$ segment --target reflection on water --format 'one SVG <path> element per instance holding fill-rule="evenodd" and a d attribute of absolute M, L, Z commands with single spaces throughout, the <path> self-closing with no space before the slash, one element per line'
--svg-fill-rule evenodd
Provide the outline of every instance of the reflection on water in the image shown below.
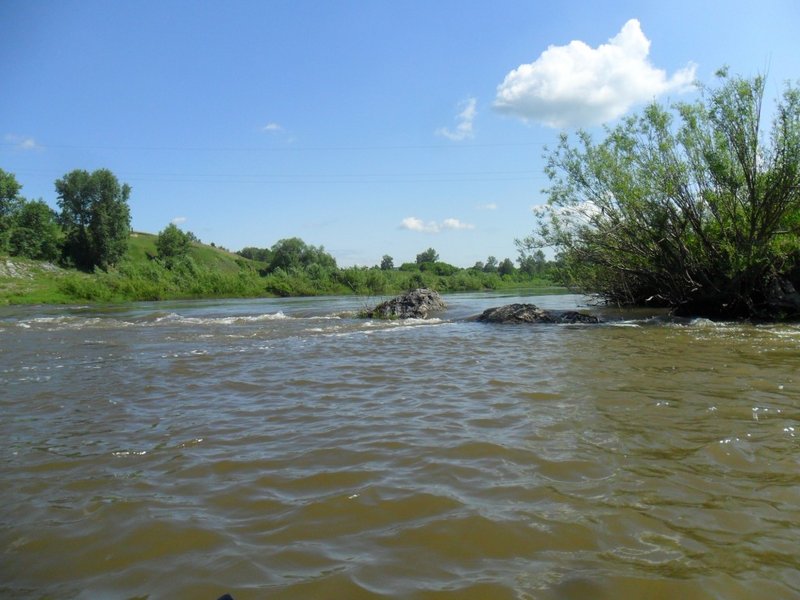
<path fill-rule="evenodd" d="M 800 327 L 689 322 L 602 311 L 609 321 L 601 326 L 491 326 L 467 320 L 487 307 L 522 300 L 553 308 L 572 308 L 582 300 L 575 296 L 521 298 L 474 294 L 450 297 L 451 310 L 431 321 L 371 322 L 350 317 L 364 302 L 348 298 L 140 304 L 106 309 L 23 308 L 0 311 L 0 409 L 4 426 L 0 531 L 0 589 L 6 596 L 40 598 L 215 598 L 228 591 L 238 600 L 261 598 L 788 598 L 800 595 L 800 472 L 798 468 Z"/>

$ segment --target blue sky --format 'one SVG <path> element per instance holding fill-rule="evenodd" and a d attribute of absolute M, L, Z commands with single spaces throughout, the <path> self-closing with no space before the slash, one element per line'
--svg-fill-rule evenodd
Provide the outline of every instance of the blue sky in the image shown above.
<path fill-rule="evenodd" d="M 41 198 L 56 207 L 53 181 L 73 169 L 109 168 L 133 189 L 130 201 L 134 229 L 156 233 L 172 221 L 206 241 L 235 250 L 248 246 L 269 247 L 282 238 L 297 236 L 332 253 L 341 266 L 377 264 L 386 253 L 398 264 L 433 246 L 445 261 L 465 267 L 489 256 L 517 258 L 514 239 L 528 235 L 534 224 L 531 207 L 544 203 L 543 146 L 553 145 L 560 131 L 609 123 L 655 97 L 663 101 L 692 99 L 691 79 L 712 83 L 715 70 L 724 65 L 745 76 L 768 70 L 768 94 L 773 98 L 786 80 L 800 80 L 800 1 L 543 2 L 355 1 L 79 1 L 3 0 L 0 4 L 0 168 L 15 173 L 27 198 Z"/>

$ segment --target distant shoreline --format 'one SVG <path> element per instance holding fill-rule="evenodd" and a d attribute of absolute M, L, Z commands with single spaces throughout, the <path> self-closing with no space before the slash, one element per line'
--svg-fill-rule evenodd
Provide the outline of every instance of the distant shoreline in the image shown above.
<path fill-rule="evenodd" d="M 235 268 L 235 261 L 245 261 L 246 268 L 239 271 L 232 271 L 230 265 L 226 265 L 218 271 L 208 270 L 202 274 L 213 280 L 203 294 L 198 287 L 187 289 L 164 286 L 157 290 L 152 281 L 118 271 L 87 273 L 78 270 L 61 268 L 49 262 L 32 260 L 18 257 L 0 256 L 0 305 L 35 305 L 118 304 L 141 301 L 187 300 L 206 300 L 211 299 L 345 296 L 365 297 L 394 296 L 407 290 L 402 287 L 386 287 L 378 291 L 351 289 L 342 285 L 332 289 L 313 289 L 313 280 L 302 280 L 305 287 L 299 288 L 313 293 L 291 293 L 291 289 L 287 284 L 286 293 L 276 293 L 265 288 L 267 280 L 248 264 L 247 260 L 228 253 Z M 494 287 L 463 287 L 459 289 L 441 289 L 442 294 L 506 290 L 529 290 L 539 294 L 554 294 L 569 293 L 568 289 L 546 280 L 512 282 L 500 280 L 501 285 Z M 291 277 L 287 276 L 286 282 L 291 284 Z M 444 283 L 449 278 L 440 278 Z"/>

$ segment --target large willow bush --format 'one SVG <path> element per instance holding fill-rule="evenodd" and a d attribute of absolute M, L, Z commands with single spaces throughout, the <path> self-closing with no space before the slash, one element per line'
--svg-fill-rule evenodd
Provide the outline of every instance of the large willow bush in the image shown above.
<path fill-rule="evenodd" d="M 546 171 L 550 179 L 547 206 L 539 212 L 539 226 L 532 236 L 519 242 L 522 247 L 554 246 L 563 264 L 564 276 L 574 285 L 617 304 L 670 306 L 681 314 L 727 317 L 797 316 L 800 300 L 792 285 L 800 287 L 800 90 L 787 83 L 771 114 L 771 129 L 762 130 L 765 78 L 731 77 L 722 69 L 718 88 L 702 87 L 699 101 L 664 107 L 655 103 L 606 132 L 605 139 L 596 144 L 587 132 L 579 132 L 576 144 L 562 134 L 559 145 L 549 153 Z"/>

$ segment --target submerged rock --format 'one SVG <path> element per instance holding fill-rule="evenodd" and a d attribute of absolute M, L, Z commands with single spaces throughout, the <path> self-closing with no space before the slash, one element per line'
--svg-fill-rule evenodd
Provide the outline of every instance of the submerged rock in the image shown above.
<path fill-rule="evenodd" d="M 429 313 L 446 309 L 446 304 L 437 292 L 426 288 L 419 288 L 377 305 L 375 308 L 364 313 L 367 318 L 398 319 L 417 318 L 422 319 L 427 318 Z"/>
<path fill-rule="evenodd" d="M 599 319 L 594 316 L 574 311 L 554 311 L 542 309 L 532 304 L 512 304 L 485 310 L 476 320 L 491 323 L 553 323 L 557 324 L 570 323 L 600 323 Z"/>

